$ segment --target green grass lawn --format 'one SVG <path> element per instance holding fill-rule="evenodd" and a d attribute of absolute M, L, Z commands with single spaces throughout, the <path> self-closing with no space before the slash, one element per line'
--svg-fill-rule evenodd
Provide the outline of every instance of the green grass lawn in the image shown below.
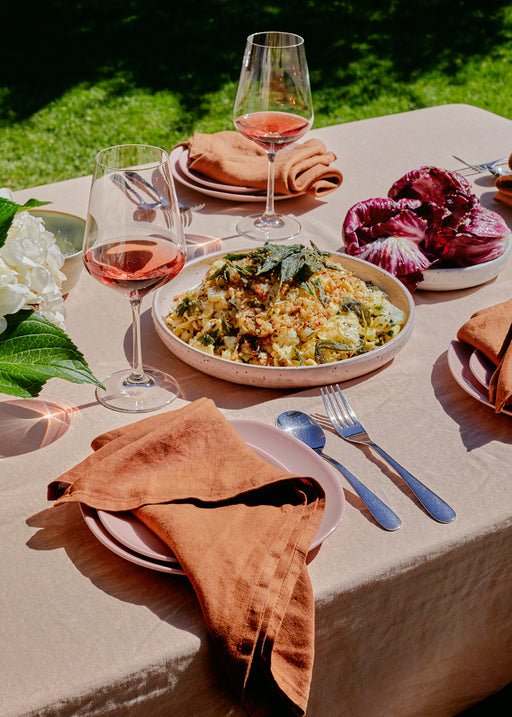
<path fill-rule="evenodd" d="M 243 3 L 226 0 L 166 0 L 49 0 L 45 3 L 30 1 L 4 12 L 4 27 L 15 28 L 5 40 L 0 85 L 0 185 L 17 189 L 91 173 L 95 152 L 108 145 L 127 142 L 146 142 L 170 148 L 196 131 L 207 132 L 233 128 L 231 113 L 246 36 L 257 30 L 278 29 L 300 33 L 305 39 L 315 107 L 315 127 L 452 102 L 470 103 L 512 119 L 512 0 L 333 0 L 327 4 L 311 0 L 265 4 L 251 0 Z"/>

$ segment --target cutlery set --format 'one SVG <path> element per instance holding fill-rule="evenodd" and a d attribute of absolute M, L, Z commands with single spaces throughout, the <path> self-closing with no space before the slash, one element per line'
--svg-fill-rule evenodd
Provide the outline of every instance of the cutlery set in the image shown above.
<path fill-rule="evenodd" d="M 506 157 L 482 163 L 470 163 L 458 156 L 452 155 L 453 158 L 465 165 L 465 170 L 471 169 L 476 173 L 481 173 L 488 172 L 495 177 L 510 173 L 510 170 L 508 166 L 508 156 Z M 457 170 L 460 172 L 465 171 L 464 170 Z"/>
<path fill-rule="evenodd" d="M 396 471 L 426 510 L 437 521 L 443 523 L 452 522 L 456 517 L 455 511 L 435 493 L 404 468 L 385 451 L 371 439 L 339 387 L 335 385 L 320 389 L 325 409 L 333 427 L 340 437 L 349 442 L 367 445 L 376 452 Z M 312 417 L 302 412 L 291 410 L 281 413 L 276 420 L 277 427 L 287 431 L 301 440 L 338 469 L 348 481 L 360 497 L 378 524 L 383 528 L 390 531 L 400 528 L 402 523 L 399 517 L 344 466 L 334 459 L 322 452 L 326 439 L 322 428 Z"/>
<path fill-rule="evenodd" d="M 144 221 L 151 222 L 155 219 L 157 209 L 168 206 L 168 202 L 159 190 L 149 182 L 136 171 L 129 171 L 122 175 L 119 173 L 114 173 L 110 175 L 111 181 L 123 191 L 126 195 L 137 207 L 134 211 L 133 217 L 135 221 Z M 202 203 L 197 203 L 193 205 L 186 205 L 179 201 L 179 210 L 184 226 L 187 226 L 192 221 L 192 212 L 202 210 L 206 204 Z M 141 196 L 140 192 L 144 192 L 151 201 L 147 201 Z M 158 177 L 155 177 L 155 185 L 157 182 Z"/>

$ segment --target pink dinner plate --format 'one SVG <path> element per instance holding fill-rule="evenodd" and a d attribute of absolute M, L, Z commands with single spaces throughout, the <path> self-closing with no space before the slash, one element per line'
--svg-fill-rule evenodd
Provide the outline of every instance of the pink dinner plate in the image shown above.
<path fill-rule="evenodd" d="M 496 367 L 483 353 L 476 349 L 471 354 L 469 360 L 469 367 L 472 374 L 481 385 L 485 391 L 488 391 L 490 380 L 496 368 Z"/>
<path fill-rule="evenodd" d="M 270 463 L 283 470 L 295 474 L 314 477 L 323 488 L 326 496 L 326 506 L 321 525 L 311 546 L 311 550 L 319 546 L 336 528 L 342 520 L 345 504 L 344 494 L 337 476 L 326 462 L 317 454 L 294 437 L 268 424 L 251 420 L 233 419 L 229 422 L 250 447 L 259 455 Z M 91 531 L 99 541 L 113 552 L 129 561 L 152 569 L 175 574 L 184 574 L 170 548 L 130 512 L 112 513 L 105 511 L 98 511 L 81 504 L 82 513 L 85 521 Z"/>
<path fill-rule="evenodd" d="M 471 360 L 475 349 L 471 346 L 456 339 L 451 342 L 447 355 L 448 361 L 448 365 L 453 377 L 462 389 L 471 396 L 494 410 L 494 405 L 489 401 L 487 391 L 489 366 L 485 363 L 487 361 L 483 355 L 477 356 Z M 512 410 L 506 409 L 501 412 L 512 416 Z"/>
<path fill-rule="evenodd" d="M 193 182 L 201 185 L 209 189 L 224 192 L 228 191 L 232 193 L 247 194 L 255 194 L 255 188 L 222 184 L 213 180 L 206 176 L 189 169 L 189 154 L 188 149 L 181 147 L 182 151 L 177 158 L 177 165 L 184 176 Z"/>
<path fill-rule="evenodd" d="M 100 520 L 98 516 L 97 511 L 81 502 L 80 507 L 85 523 L 95 537 L 106 547 L 113 553 L 126 560 L 137 565 L 162 572 L 174 574 L 183 575 L 183 571 L 177 563 L 172 563 L 149 558 L 131 550 L 118 541 L 109 533 Z"/>
<path fill-rule="evenodd" d="M 124 546 L 137 553 L 155 560 L 178 564 L 176 557 L 170 548 L 150 529 L 130 512 L 111 512 L 97 509 L 98 518 L 108 533 Z"/>
<path fill-rule="evenodd" d="M 252 193 L 248 193 L 240 192 L 240 187 L 235 187 L 231 185 L 219 185 L 222 189 L 215 189 L 198 182 L 197 178 L 193 179 L 190 178 L 191 172 L 185 175 L 180 164 L 180 158 L 184 152 L 188 152 L 185 147 L 178 146 L 173 149 L 170 154 L 170 166 L 174 178 L 182 184 L 187 187 L 208 196 L 241 203 L 250 202 L 266 202 L 266 192 L 258 190 L 252 189 Z M 290 199 L 303 195 L 301 194 L 275 194 L 274 199 L 277 201 L 285 199 Z"/>

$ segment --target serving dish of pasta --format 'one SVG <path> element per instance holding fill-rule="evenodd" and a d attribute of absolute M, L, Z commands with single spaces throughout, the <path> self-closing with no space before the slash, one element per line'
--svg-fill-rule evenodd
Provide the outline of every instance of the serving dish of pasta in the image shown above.
<path fill-rule="evenodd" d="M 152 314 L 157 332 L 169 349 L 180 358 L 201 371 L 217 377 L 243 384 L 285 388 L 318 385 L 331 381 L 343 381 L 372 371 L 390 361 L 409 339 L 413 327 L 414 305 L 409 291 L 390 274 L 362 260 L 319 250 L 312 242 L 311 246 L 267 244 L 231 252 L 218 252 L 187 264 L 178 277 L 155 293 Z"/>

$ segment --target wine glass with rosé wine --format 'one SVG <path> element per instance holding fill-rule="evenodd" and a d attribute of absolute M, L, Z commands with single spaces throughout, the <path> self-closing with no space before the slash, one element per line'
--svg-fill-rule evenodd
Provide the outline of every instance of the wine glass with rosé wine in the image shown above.
<path fill-rule="evenodd" d="M 167 283 L 181 271 L 185 263 L 186 244 L 175 190 L 170 170 L 168 153 L 161 148 L 140 144 L 127 144 L 105 148 L 96 155 L 90 195 L 83 250 L 83 263 L 89 274 L 100 283 L 128 298 L 131 304 L 133 323 L 133 351 L 132 368 L 115 372 L 102 381 L 105 389 L 96 389 L 96 399 L 106 407 L 122 412 L 147 412 L 156 410 L 170 403 L 180 393 L 177 381 L 171 376 L 158 370 L 143 368 L 140 328 L 140 312 L 142 299 L 150 292 Z"/>
<path fill-rule="evenodd" d="M 301 137 L 310 129 L 314 118 L 308 70 L 303 38 L 295 34 L 280 32 L 263 32 L 250 35 L 247 40 L 234 106 L 233 117 L 236 129 L 266 151 L 268 159 L 268 176 L 266 206 L 264 214 L 245 217 L 237 226 L 237 231 L 245 236 L 266 241 L 282 241 L 296 236 L 301 230 L 300 224 L 295 218 L 276 215 L 274 207 L 274 164 L 277 152 Z"/>

